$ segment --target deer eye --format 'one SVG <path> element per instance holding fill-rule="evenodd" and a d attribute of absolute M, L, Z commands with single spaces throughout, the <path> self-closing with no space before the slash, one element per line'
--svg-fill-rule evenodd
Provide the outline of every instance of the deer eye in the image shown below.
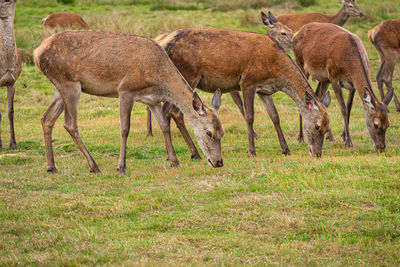
<path fill-rule="evenodd" d="M 288 35 L 284 32 L 282 32 L 281 35 L 286 36 Z"/>
<path fill-rule="evenodd" d="M 209 137 L 212 137 L 212 133 L 211 132 L 207 130 L 206 133 Z"/>
<path fill-rule="evenodd" d="M 374 126 L 377 130 L 378 128 L 379 127 L 377 123 L 374 123 Z"/>
<path fill-rule="evenodd" d="M 316 131 L 317 130 L 321 129 L 320 128 L 320 127 L 317 123 L 315 126 Z"/>

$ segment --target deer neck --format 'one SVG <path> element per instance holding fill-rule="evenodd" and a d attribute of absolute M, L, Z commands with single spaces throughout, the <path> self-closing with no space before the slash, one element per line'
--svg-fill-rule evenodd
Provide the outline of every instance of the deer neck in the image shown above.
<path fill-rule="evenodd" d="M 8 17 L 6 18 L 0 19 L 0 70 L 15 70 L 17 65 L 17 56 L 15 39 L 14 30 L 14 17 Z"/>
<path fill-rule="evenodd" d="M 193 96 L 194 92 L 184 78 L 178 73 L 175 75 L 169 75 L 170 79 L 168 79 L 167 92 L 165 95 L 165 100 L 179 108 L 182 112 L 189 123 L 193 128 L 196 128 L 196 121 L 199 117 L 199 114 L 194 110 L 193 105 Z"/>
<path fill-rule="evenodd" d="M 332 16 L 331 17 L 331 23 L 341 26 L 342 26 L 346 23 L 350 16 L 345 12 L 345 8 L 343 5 L 336 15 Z"/>

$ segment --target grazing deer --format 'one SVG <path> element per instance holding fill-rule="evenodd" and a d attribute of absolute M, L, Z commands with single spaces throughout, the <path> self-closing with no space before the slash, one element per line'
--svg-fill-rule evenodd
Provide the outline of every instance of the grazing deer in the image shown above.
<path fill-rule="evenodd" d="M 241 90 L 243 95 L 245 119 L 247 124 L 248 134 L 248 155 L 256 156 L 253 127 L 254 117 L 254 99 L 256 92 L 262 101 L 275 126 L 283 153 L 288 155 L 290 152 L 280 127 L 279 116 L 272 100 L 272 94 L 278 91 L 282 91 L 288 94 L 296 103 L 301 114 L 307 117 L 306 129 L 306 137 L 310 150 L 311 155 L 319 157 L 322 155 L 322 146 L 325 132 L 328 127 L 329 121 L 325 106 L 319 102 L 309 84 L 298 67 L 286 53 L 279 43 L 267 35 L 233 30 L 213 29 L 181 29 L 164 36 L 159 42 L 191 86 L 209 92 L 213 92 L 219 87 L 223 93 Z M 325 105 L 330 102 L 325 98 Z"/>
<path fill-rule="evenodd" d="M 209 108 L 204 105 L 199 97 L 191 88 L 173 64 L 163 49 L 153 40 L 140 36 L 94 31 L 67 31 L 52 36 L 46 39 L 42 43 L 34 52 L 34 58 L 35 64 L 50 81 L 54 87 L 55 92 L 54 99 L 42 117 L 42 124 L 46 151 L 48 172 L 57 172 L 54 162 L 52 147 L 52 129 L 55 122 L 65 108 L 65 127 L 75 143 L 88 161 L 91 172 L 100 172 L 99 168 L 84 145 L 78 133 L 77 120 L 78 103 L 81 92 L 93 95 L 119 98 L 120 106 L 121 140 L 121 147 L 118 168 L 120 173 L 126 172 L 126 145 L 130 127 L 130 120 L 131 112 L 134 101 L 141 102 L 149 106 L 161 128 L 165 140 L 168 157 L 174 167 L 179 163 L 172 145 L 169 126 L 163 114 L 160 102 L 167 101 L 177 106 L 185 115 L 192 127 L 200 146 L 212 167 L 223 167 L 220 141 L 224 133 L 222 126 L 217 113 L 221 100 L 220 91 L 216 92 L 213 99 L 213 108 Z"/>
<path fill-rule="evenodd" d="M 15 150 L 17 147 L 14 130 L 14 108 L 13 104 L 14 100 L 15 88 L 16 81 L 21 72 L 21 60 L 19 56 L 15 40 L 14 31 L 14 17 L 16 0 L 11 0 L 9 1 L 1 1 L 0 4 L 0 72 L 0 86 L 7 86 L 8 112 L 8 116 L 10 123 L 10 148 Z M 0 151 L 2 151 L 2 147 L 1 136 L 0 139 Z M 1 112 L 0 114 L 0 124 L 1 122 Z"/>
<path fill-rule="evenodd" d="M 331 83 L 334 91 L 339 103 L 344 122 L 343 140 L 347 148 L 354 147 L 348 129 L 350 114 L 354 96 L 356 89 L 362 101 L 365 113 L 366 125 L 370 135 L 374 143 L 374 150 L 381 152 L 385 149 L 385 134 L 389 124 L 387 105 L 394 94 L 388 94 L 383 103 L 378 100 L 373 91 L 370 75 L 368 57 L 365 49 L 359 37 L 343 28 L 334 24 L 326 23 L 311 23 L 302 27 L 302 29 L 295 34 L 294 41 L 294 55 L 299 66 L 307 76 L 311 75 L 313 79 L 320 82 L 316 94 L 320 97 L 325 93 Z M 350 90 L 347 107 L 343 100 L 342 87 Z"/>
<path fill-rule="evenodd" d="M 362 17 L 363 15 L 362 11 L 358 7 L 354 0 L 342 0 L 343 5 L 336 15 L 330 16 L 319 13 L 294 14 L 284 14 L 277 17 L 280 22 L 286 25 L 296 33 L 302 26 L 312 22 L 319 22 L 337 24 L 335 25 L 343 26 L 351 16 Z"/>
<path fill-rule="evenodd" d="M 261 18 L 265 26 L 269 27 L 268 35 L 278 42 L 283 48 L 289 50 L 293 49 L 292 44 L 293 32 L 289 28 L 282 24 L 275 18 L 271 12 L 268 12 L 268 16 L 261 11 Z M 186 129 L 183 119 L 178 110 L 168 106 L 169 114 L 168 112 L 167 117 L 170 121 L 171 116 L 175 121 L 183 136 L 191 152 L 192 158 L 198 158 L 200 157 Z M 245 113 L 242 100 L 238 91 L 227 90 L 230 94 L 242 115 L 245 119 Z M 155 39 L 161 46 L 166 47 L 171 38 L 168 37 L 175 35 L 172 33 L 170 34 L 165 34 L 161 35 Z M 147 122 L 148 136 L 152 136 L 151 119 L 150 111 L 148 109 Z M 277 130 L 280 137 L 282 136 L 283 147 L 283 154 L 290 154 L 290 150 L 288 148 L 281 133 L 281 130 Z M 191 77 L 193 74 L 184 70 L 182 73 L 184 77 L 193 80 Z M 274 118 L 274 124 L 280 129 L 279 123 Z M 257 134 L 253 130 L 253 135 L 256 139 L 258 138 Z M 271 116 L 275 116 L 275 112 L 271 110 Z M 192 83 L 191 86 L 197 86 L 199 83 Z M 214 92 L 218 88 L 213 88 L 210 92 Z M 193 49 L 197 49 L 195 46 Z M 197 53 L 194 50 L 193 53 Z M 190 75 L 187 77 L 184 75 Z M 200 87 L 198 88 L 204 90 Z M 237 89 L 238 85 L 236 85 Z"/>
<path fill-rule="evenodd" d="M 43 19 L 42 18 L 42 22 L 44 25 L 46 34 L 49 36 L 57 32 L 58 31 L 62 31 L 68 29 L 75 30 L 84 29 L 88 29 L 89 27 L 87 23 L 85 21 L 80 15 L 76 14 L 61 12 L 54 12 L 56 13 L 52 13 Z"/>
<path fill-rule="evenodd" d="M 394 89 L 392 85 L 392 79 L 394 71 L 395 66 L 397 62 L 400 58 L 400 19 L 395 20 L 388 20 L 383 22 L 369 31 L 368 33 L 368 37 L 370 41 L 375 47 L 379 53 L 381 58 L 381 65 L 376 77 L 378 87 L 382 100 L 384 99 L 383 82 L 385 84 L 389 91 Z M 400 112 L 400 104 L 398 99 L 395 93 L 393 91 L 394 97 L 394 101 L 397 111 Z"/>

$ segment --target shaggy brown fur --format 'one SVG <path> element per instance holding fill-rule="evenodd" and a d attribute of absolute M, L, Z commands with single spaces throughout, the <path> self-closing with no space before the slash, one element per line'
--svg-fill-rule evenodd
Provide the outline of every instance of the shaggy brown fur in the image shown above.
<path fill-rule="evenodd" d="M 296 65 L 277 42 L 266 35 L 240 31 L 217 29 L 182 29 L 163 36 L 157 40 L 169 55 L 171 59 L 191 86 L 209 92 L 213 92 L 219 87 L 223 93 L 241 90 L 243 94 L 245 119 L 247 123 L 248 131 L 249 155 L 255 156 L 254 135 L 253 127 L 254 117 L 254 99 L 256 92 L 260 97 L 276 127 L 283 154 L 290 154 L 289 150 L 280 127 L 279 117 L 272 100 L 272 94 L 280 90 L 291 96 L 297 104 L 301 114 L 307 117 L 306 135 L 312 156 L 321 156 L 323 137 L 328 125 L 329 120 L 325 107 L 318 101 L 304 76 Z"/>
<path fill-rule="evenodd" d="M 316 22 L 331 23 L 341 26 L 343 26 L 351 16 L 361 17 L 364 15 L 358 7 L 354 0 L 342 0 L 343 6 L 338 12 L 338 13 L 332 16 L 325 15 L 320 13 L 293 14 L 284 14 L 276 17 L 280 22 L 286 25 L 296 33 L 302 26 L 312 22 Z"/>
<path fill-rule="evenodd" d="M 141 102 L 149 106 L 156 118 L 164 135 L 168 157 L 173 166 L 178 166 L 178 161 L 172 145 L 169 126 L 162 112 L 160 102 L 167 101 L 177 106 L 183 112 L 194 129 L 196 137 L 211 166 L 216 167 L 223 167 L 220 141 L 224 132 L 217 115 L 220 102 L 220 92 L 216 93 L 213 108 L 206 107 L 192 90 L 170 60 L 164 50 L 154 41 L 145 37 L 122 34 L 92 31 L 66 31 L 47 38 L 34 52 L 35 64 L 54 86 L 55 92 L 54 100 L 42 117 L 42 124 L 46 149 L 48 171 L 57 172 L 54 162 L 51 137 L 54 123 L 65 108 L 65 127 L 87 160 L 92 172 L 99 172 L 100 170 L 81 140 L 78 132 L 77 121 L 77 112 L 79 97 L 81 92 L 99 96 L 118 97 L 120 102 L 121 140 L 121 148 L 118 166 L 120 173 L 124 173 L 126 169 L 125 155 L 127 138 L 129 133 L 131 112 L 134 101 Z"/>
<path fill-rule="evenodd" d="M 76 14 L 61 12 L 54 12 L 56 13 L 52 13 L 43 19 L 42 22 L 44 25 L 46 34 L 51 35 L 57 32 L 57 31 L 61 31 L 69 29 L 72 30 L 87 29 L 90 27 L 80 15 Z"/>
<path fill-rule="evenodd" d="M 328 23 L 311 23 L 306 25 L 295 35 L 294 42 L 294 53 L 299 66 L 307 76 L 311 75 L 314 80 L 318 80 L 320 83 L 317 90 L 317 95 L 322 96 L 328 88 L 330 82 L 331 83 L 340 106 L 345 125 L 343 135 L 343 139 L 347 147 L 353 147 L 348 128 L 350 113 L 354 96 L 356 89 L 362 101 L 365 113 L 366 123 L 367 128 L 374 143 L 374 148 L 378 151 L 383 151 L 385 147 L 385 136 L 386 130 L 389 126 L 389 123 L 386 105 L 390 99 L 385 99 L 384 103 L 380 102 L 374 94 L 370 77 L 369 63 L 366 51 L 360 39 L 354 34 L 339 26 Z M 342 88 L 350 89 L 350 93 L 346 109 L 342 93 Z"/>
<path fill-rule="evenodd" d="M 16 0 L 9 1 L 1 1 L 0 4 L 0 86 L 7 86 L 8 112 L 8 118 L 10 122 L 10 149 L 17 149 L 17 145 L 14 130 L 14 104 L 15 84 L 21 72 L 21 61 L 15 41 L 14 30 L 14 17 Z M 0 139 L 0 151 L 2 151 L 2 147 L 1 136 Z M 0 114 L 0 124 L 1 122 L 1 112 Z"/>
<path fill-rule="evenodd" d="M 392 79 L 396 63 L 400 58 L 400 19 L 396 20 L 388 20 L 383 22 L 372 29 L 368 33 L 368 37 L 370 41 L 375 47 L 379 53 L 381 58 L 381 65 L 376 77 L 377 82 L 379 91 L 382 99 L 384 99 L 383 82 L 389 91 L 394 89 L 392 85 Z M 394 96 L 394 100 L 396 107 L 397 111 L 400 112 L 400 103 L 395 93 Z"/>

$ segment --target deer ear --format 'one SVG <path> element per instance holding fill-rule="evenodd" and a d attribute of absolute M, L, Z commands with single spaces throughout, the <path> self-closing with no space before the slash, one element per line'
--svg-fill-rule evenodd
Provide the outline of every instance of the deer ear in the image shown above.
<path fill-rule="evenodd" d="M 368 91 L 367 86 L 365 89 L 363 101 L 369 108 L 373 109 L 374 107 L 374 106 L 370 93 Z"/>
<path fill-rule="evenodd" d="M 218 111 L 220 107 L 221 103 L 221 90 L 219 89 L 217 89 L 214 94 L 213 98 L 212 99 L 212 107 L 216 110 Z"/>
<path fill-rule="evenodd" d="M 261 11 L 261 18 L 264 24 L 265 25 L 270 28 L 274 28 L 275 27 L 274 22 L 270 20 L 270 19 L 265 13 Z"/>
<path fill-rule="evenodd" d="M 274 16 L 269 10 L 268 12 L 268 16 L 269 20 L 273 22 L 273 23 L 277 23 L 278 21 L 278 19 L 274 17 Z"/>
<path fill-rule="evenodd" d="M 192 104 L 195 111 L 201 116 L 205 116 L 205 111 L 204 106 L 200 98 L 196 92 L 194 92 L 193 95 L 193 100 Z"/>
<path fill-rule="evenodd" d="M 328 108 L 330 103 L 331 103 L 331 98 L 329 90 L 325 95 L 322 102 L 325 107 Z"/>

